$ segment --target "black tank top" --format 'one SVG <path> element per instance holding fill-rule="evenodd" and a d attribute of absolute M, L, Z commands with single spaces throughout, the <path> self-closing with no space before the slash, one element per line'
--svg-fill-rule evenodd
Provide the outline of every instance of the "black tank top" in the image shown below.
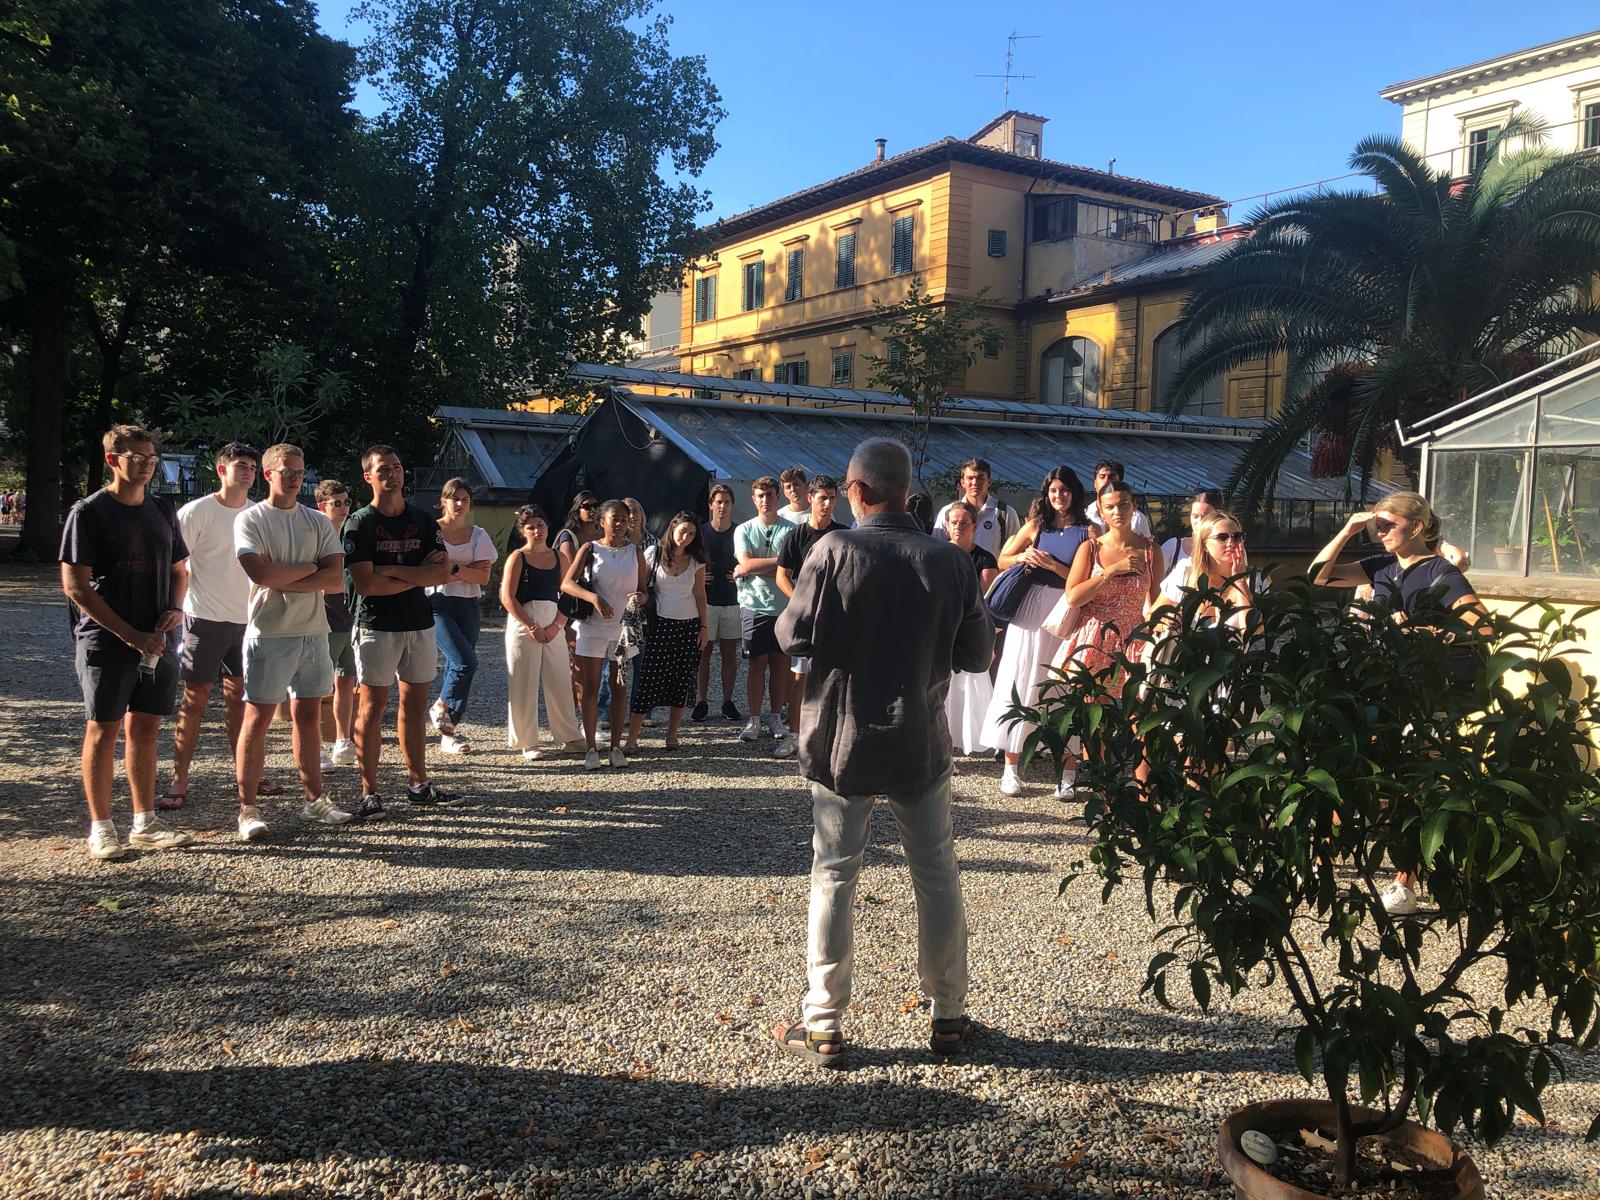
<path fill-rule="evenodd" d="M 532 565 L 522 553 L 517 551 L 522 564 L 516 591 L 516 601 L 524 604 L 535 601 L 556 601 L 559 595 L 560 573 L 559 556 L 555 566 L 543 568 Z"/>

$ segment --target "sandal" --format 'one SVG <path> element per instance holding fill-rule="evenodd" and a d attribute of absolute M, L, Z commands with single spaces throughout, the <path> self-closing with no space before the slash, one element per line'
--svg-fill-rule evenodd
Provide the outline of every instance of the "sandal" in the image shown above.
<path fill-rule="evenodd" d="M 156 800 L 156 807 L 161 810 L 172 811 L 184 808 L 186 801 L 186 793 L 171 791 L 167 791 L 158 796 Z"/>
<path fill-rule="evenodd" d="M 772 1031 L 772 1039 L 780 1049 L 820 1066 L 828 1068 L 836 1068 L 842 1065 L 844 1056 L 844 1043 L 840 1031 L 813 1031 L 806 1028 L 801 1021 L 785 1026 L 779 1026 Z M 833 1050 L 824 1054 L 822 1046 L 833 1046 Z"/>
<path fill-rule="evenodd" d="M 257 796 L 275 797 L 282 794 L 284 790 L 281 784 L 273 783 L 264 781 L 257 786 Z"/>
<path fill-rule="evenodd" d="M 963 1051 L 974 1029 L 973 1024 L 969 1017 L 964 1015 L 958 1018 L 932 1019 L 931 1024 L 929 1046 L 934 1053 L 945 1055 L 953 1055 Z"/>

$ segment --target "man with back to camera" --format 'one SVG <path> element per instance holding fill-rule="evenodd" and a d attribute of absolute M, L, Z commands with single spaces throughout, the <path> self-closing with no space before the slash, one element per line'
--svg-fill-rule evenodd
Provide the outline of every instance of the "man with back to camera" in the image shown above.
<path fill-rule="evenodd" d="M 244 712 L 242 650 L 245 635 L 250 582 L 239 565 L 234 548 L 234 522 L 249 504 L 248 494 L 259 473 L 258 451 L 238 440 L 220 447 L 215 460 L 219 489 L 181 506 L 176 517 L 191 555 L 186 561 L 188 576 L 179 660 L 182 700 L 174 730 L 172 783 L 157 802 L 162 809 L 181 809 L 187 800 L 190 767 L 198 746 L 204 711 L 219 679 L 223 690 L 224 720 L 230 755 L 235 762 Z"/>
<path fill-rule="evenodd" d="M 779 589 L 787 597 L 792 597 L 795 581 L 811 548 L 828 533 L 849 528 L 831 519 L 837 496 L 837 482 L 829 475 L 816 475 L 810 484 L 810 514 L 807 523 L 796 527 L 779 550 L 775 579 Z M 797 751 L 798 701 L 803 692 L 807 661 L 798 657 L 791 660 L 792 675 L 790 684 L 787 728 L 780 736 L 771 756 L 780 759 L 794 757 Z"/>
<path fill-rule="evenodd" d="M 1085 519 L 1103 533 L 1106 529 L 1106 523 L 1100 515 L 1098 497 L 1101 490 L 1110 483 L 1124 481 L 1124 466 L 1115 460 L 1103 459 L 1095 464 L 1093 491 L 1095 499 L 1085 507 Z M 1134 532 L 1153 542 L 1154 538 L 1148 515 L 1136 507 L 1130 526 Z"/>
<path fill-rule="evenodd" d="M 268 497 L 240 513 L 234 528 L 238 562 L 252 582 L 244 657 L 246 711 L 237 757 L 237 780 L 240 803 L 238 830 L 241 841 L 257 841 L 268 834 L 256 803 L 268 729 L 279 704 L 290 697 L 293 750 L 304 795 L 301 819 L 334 826 L 347 823 L 353 818 L 322 795 L 320 724 L 322 698 L 333 691 L 333 667 L 328 646 L 328 625 L 323 596 L 328 585 L 342 575 L 343 559 L 339 539 L 330 522 L 320 513 L 299 503 L 298 496 L 306 473 L 303 454 L 297 446 L 285 443 L 267 448 L 261 460 L 269 485 Z"/>
<path fill-rule="evenodd" d="M 710 486 L 708 503 L 710 520 L 701 526 L 701 535 L 708 555 L 705 583 L 707 601 L 708 643 L 702 650 L 697 679 L 697 701 L 691 713 L 691 720 L 704 721 L 709 713 L 710 664 L 713 646 L 720 652 L 723 701 L 721 713 L 724 718 L 736 722 L 743 719 L 732 698 L 742 631 L 739 602 L 734 573 L 737 563 L 734 547 L 733 490 L 725 484 L 717 483 Z"/>
<path fill-rule="evenodd" d="M 747 698 L 751 716 L 739 736 L 743 741 L 755 741 L 768 731 L 776 738 L 783 734 L 779 713 L 788 700 L 790 662 L 775 640 L 776 622 L 788 599 L 776 586 L 777 555 L 784 541 L 796 527 L 778 515 L 778 483 L 767 475 L 753 481 L 751 496 L 757 515 L 735 528 L 736 567 L 734 571 L 741 610 L 743 647 L 747 662 Z M 763 713 L 763 694 L 770 694 L 770 709 Z"/>
<path fill-rule="evenodd" d="M 803 564 L 790 603 L 778 622 L 778 639 L 786 652 L 811 659 L 800 717 L 799 762 L 811 786 L 815 827 L 807 939 L 807 985 L 800 1020 L 771 1031 L 780 1048 L 822 1066 L 839 1066 L 845 1049 L 839 1023 L 851 995 L 854 891 L 869 837 L 874 796 L 887 795 L 911 872 L 918 914 L 918 973 L 931 1003 L 930 1049 L 944 1055 L 960 1052 L 969 1039 L 966 921 L 950 817 L 952 752 L 945 706 L 951 672 L 987 670 L 994 629 L 982 602 L 971 557 L 957 547 L 921 533 L 905 510 L 911 475 L 910 455 L 898 441 L 871 438 L 855 448 L 844 489 L 859 526 L 821 538 Z"/>
<path fill-rule="evenodd" d="M 84 700 L 86 722 L 81 758 L 82 781 L 90 820 L 87 854 L 96 860 L 120 860 L 126 852 L 111 815 L 117 736 L 124 733 L 124 764 L 134 817 L 128 847 L 162 850 L 189 845 L 193 838 L 166 825 L 155 813 L 157 738 L 161 718 L 173 712 L 179 671 L 168 636 L 182 622 L 188 550 L 171 507 L 146 491 L 160 460 L 152 434 L 134 425 L 115 425 L 103 436 L 104 461 L 113 473 L 109 484 L 72 506 L 65 521 L 60 553 L 62 588 L 73 607 L 76 672 Z"/>
<path fill-rule="evenodd" d="M 457 572 L 448 559 L 436 519 L 403 497 L 404 469 L 394 448 L 380 444 L 369 447 L 361 457 L 363 477 L 371 489 L 372 501 L 347 519 L 342 532 L 348 598 L 352 612 L 359 698 L 355 737 L 363 794 L 352 815 L 361 820 L 385 814 L 378 781 L 382 720 L 390 689 L 399 680 L 398 735 L 408 775 L 408 800 L 416 805 L 456 805 L 457 796 L 438 790 L 428 778 L 426 760 L 428 688 L 436 674 L 438 657 L 431 607 L 423 588 L 448 581 Z"/>
<path fill-rule="evenodd" d="M 972 504 L 978 511 L 973 542 L 997 558 L 1005 543 L 1018 532 L 1021 522 L 1016 509 L 991 495 L 992 472 L 989 462 L 980 458 L 973 458 L 960 465 L 959 483 L 962 493 L 960 499 Z M 933 536 L 947 539 L 947 524 L 950 511 L 959 500 L 947 504 L 940 509 L 933 519 Z"/>

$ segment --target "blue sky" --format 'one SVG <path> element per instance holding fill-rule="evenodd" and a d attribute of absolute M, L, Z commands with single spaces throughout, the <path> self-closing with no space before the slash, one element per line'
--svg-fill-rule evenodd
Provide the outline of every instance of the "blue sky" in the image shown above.
<path fill-rule="evenodd" d="M 1346 0 L 1342 3 L 1122 4 L 1078 0 L 1017 4 L 925 0 L 912 4 L 812 0 L 803 4 L 721 0 L 664 0 L 676 52 L 703 55 L 729 114 L 718 129 L 719 151 L 699 181 L 711 191 L 714 217 L 730 215 L 863 165 L 872 157 L 874 137 L 886 137 L 891 155 L 948 136 L 967 137 L 1003 109 L 1001 80 L 976 77 L 1002 72 L 1008 33 L 1042 35 L 1018 42 L 1014 71 L 1035 77 L 1012 84 L 1011 106 L 1047 116 L 1044 153 L 1052 159 L 1103 169 L 1114 156 L 1117 171 L 1243 201 L 1232 213 L 1241 219 L 1259 202 L 1254 195 L 1342 174 L 1353 143 L 1368 133 L 1398 133 L 1400 110 L 1376 94 L 1387 85 L 1600 27 L 1600 7 L 1591 0 L 1547 0 L 1509 5 L 1478 0 Z M 353 2 L 320 0 L 324 29 L 357 41 L 363 31 L 346 24 Z"/>

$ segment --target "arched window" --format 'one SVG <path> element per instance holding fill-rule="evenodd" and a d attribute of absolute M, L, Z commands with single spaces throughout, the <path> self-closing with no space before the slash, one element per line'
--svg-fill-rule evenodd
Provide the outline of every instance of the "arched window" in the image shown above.
<path fill-rule="evenodd" d="M 1174 325 L 1162 332 L 1154 341 L 1154 370 L 1151 392 L 1151 410 L 1163 411 L 1170 400 L 1169 389 L 1172 381 L 1196 348 L 1193 344 L 1187 347 L 1180 346 L 1181 334 L 1178 326 Z M 1224 378 L 1218 377 L 1206 382 L 1197 394 L 1192 395 L 1182 411 L 1187 414 L 1219 416 L 1226 416 Z"/>
<path fill-rule="evenodd" d="M 1096 343 L 1082 337 L 1070 337 L 1059 340 L 1044 351 L 1041 361 L 1041 399 L 1046 404 L 1098 407 L 1100 395 L 1100 350 Z"/>

